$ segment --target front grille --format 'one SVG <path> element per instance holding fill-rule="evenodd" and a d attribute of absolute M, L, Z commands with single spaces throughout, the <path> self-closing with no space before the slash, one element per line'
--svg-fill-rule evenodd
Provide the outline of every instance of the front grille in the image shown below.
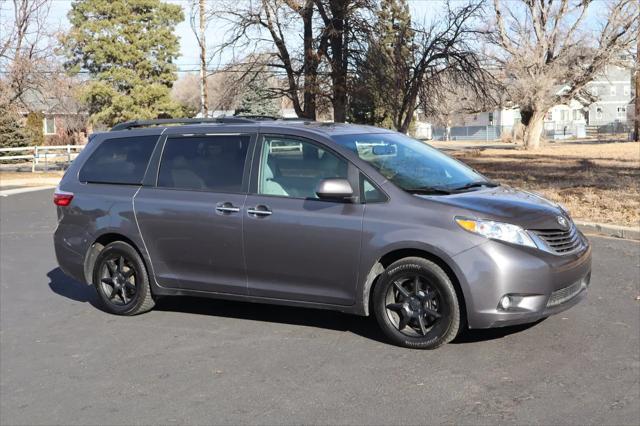
<path fill-rule="evenodd" d="M 573 251 L 580 246 L 580 237 L 576 227 L 572 224 L 569 230 L 534 230 L 533 232 L 543 240 L 552 251 L 561 254 L 568 253 Z"/>
<path fill-rule="evenodd" d="M 554 291 L 551 295 L 550 299 L 548 300 L 547 307 L 551 307 L 559 305 L 566 302 L 570 300 L 578 294 L 582 289 L 583 285 L 583 281 L 582 279 L 568 286 L 558 290 Z"/>

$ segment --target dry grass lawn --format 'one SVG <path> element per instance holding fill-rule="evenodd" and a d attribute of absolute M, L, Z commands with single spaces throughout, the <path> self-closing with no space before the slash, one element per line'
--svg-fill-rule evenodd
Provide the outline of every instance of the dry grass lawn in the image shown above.
<path fill-rule="evenodd" d="M 61 178 L 64 173 L 60 171 L 44 172 L 35 172 L 37 173 L 25 172 L 0 171 L 0 186 L 36 186 L 52 184 L 56 184 Z"/>
<path fill-rule="evenodd" d="M 548 144 L 539 150 L 531 152 L 517 149 L 512 145 L 505 145 L 505 149 L 499 148 L 478 149 L 455 151 L 453 155 L 496 181 L 540 193 L 552 200 L 563 203 L 571 212 L 573 217 L 577 219 L 630 226 L 640 226 L 640 144 L 632 142 L 565 142 L 554 144 Z"/>

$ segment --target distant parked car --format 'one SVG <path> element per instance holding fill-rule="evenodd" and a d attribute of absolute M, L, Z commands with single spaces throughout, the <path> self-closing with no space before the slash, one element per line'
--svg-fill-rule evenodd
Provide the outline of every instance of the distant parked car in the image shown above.
<path fill-rule="evenodd" d="M 67 275 L 94 285 L 105 311 L 127 316 L 151 310 L 158 296 L 187 295 L 337 310 L 358 315 L 374 315 L 389 341 L 406 347 L 432 349 L 452 340 L 462 328 L 490 328 L 535 321 L 571 307 L 585 295 L 590 280 L 591 252 L 587 238 L 577 229 L 565 209 L 534 194 L 499 185 L 426 144 L 389 130 L 355 125 L 225 118 L 216 120 L 163 120 L 122 123 L 109 132 L 95 134 L 85 149 L 67 171 L 54 195 L 59 222 L 54 239 L 58 262 Z"/>

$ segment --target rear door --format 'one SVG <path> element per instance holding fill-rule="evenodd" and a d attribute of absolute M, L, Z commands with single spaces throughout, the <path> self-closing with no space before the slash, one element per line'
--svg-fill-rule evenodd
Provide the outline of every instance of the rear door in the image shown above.
<path fill-rule="evenodd" d="M 335 202 L 319 200 L 315 194 L 315 188 L 322 178 L 348 178 L 357 194 L 359 173 L 347 161 L 316 142 L 306 139 L 275 135 L 268 135 L 263 137 L 256 151 L 253 168 L 256 172 L 252 182 L 252 190 L 245 203 L 244 239 L 250 296 L 255 296 L 333 304 L 350 305 L 354 303 L 358 272 L 364 205 L 360 203 Z"/>
<path fill-rule="evenodd" d="M 176 135 L 167 137 L 161 156 L 155 185 L 142 187 L 136 196 L 134 205 L 139 226 L 150 256 L 159 285 L 199 291 L 246 294 L 247 288 L 242 241 L 242 212 L 245 202 L 254 136 L 250 134 L 217 134 L 213 135 Z"/>

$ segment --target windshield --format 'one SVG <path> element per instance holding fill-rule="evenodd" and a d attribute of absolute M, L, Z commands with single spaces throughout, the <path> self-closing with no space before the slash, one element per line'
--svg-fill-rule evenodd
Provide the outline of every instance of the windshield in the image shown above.
<path fill-rule="evenodd" d="M 336 142 L 358 154 L 361 159 L 367 162 L 376 169 L 386 178 L 399 187 L 409 192 L 427 192 L 435 194 L 445 194 L 457 190 L 466 190 L 476 187 L 497 185 L 489 182 L 486 178 L 460 162 L 446 155 L 424 143 L 401 134 L 384 133 L 380 134 L 340 135 L 332 137 Z"/>

